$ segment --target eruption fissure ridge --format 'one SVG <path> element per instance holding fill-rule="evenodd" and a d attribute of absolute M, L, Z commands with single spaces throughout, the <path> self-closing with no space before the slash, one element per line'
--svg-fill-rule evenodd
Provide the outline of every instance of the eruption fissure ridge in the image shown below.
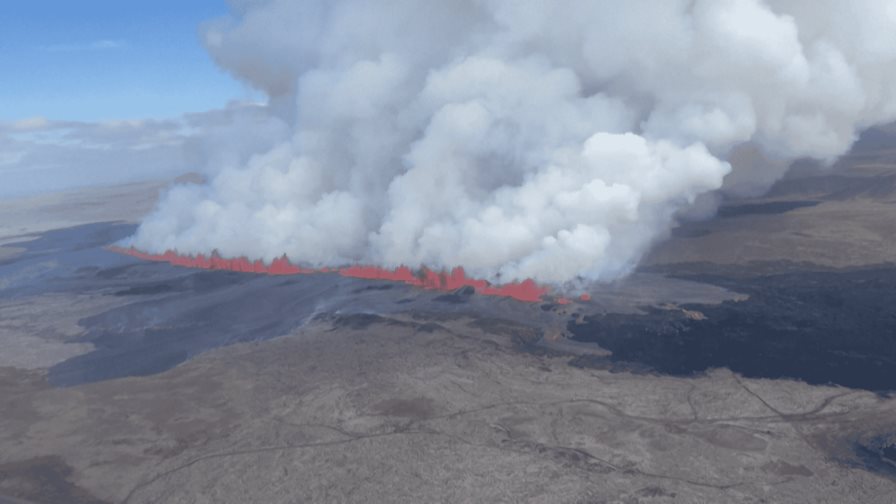
<path fill-rule="evenodd" d="M 525 302 L 539 302 L 551 291 L 546 287 L 540 286 L 531 280 L 499 285 L 494 285 L 485 280 L 468 277 L 462 267 L 455 267 L 449 272 L 437 272 L 427 268 L 422 268 L 417 272 L 405 266 L 389 269 L 373 266 L 356 265 L 337 268 L 305 268 L 295 265 L 284 255 L 268 263 L 260 260 L 252 261 L 245 257 L 231 258 L 224 258 L 217 254 L 182 255 L 174 251 L 168 251 L 162 254 L 145 253 L 134 248 L 111 247 L 112 251 L 147 261 L 168 263 L 176 266 L 196 269 L 219 270 L 277 276 L 325 273 L 335 273 L 345 277 L 396 282 L 424 289 L 450 292 L 466 287 L 472 287 L 477 294 L 509 298 Z M 560 298 L 560 303 L 565 304 L 564 298 Z"/>

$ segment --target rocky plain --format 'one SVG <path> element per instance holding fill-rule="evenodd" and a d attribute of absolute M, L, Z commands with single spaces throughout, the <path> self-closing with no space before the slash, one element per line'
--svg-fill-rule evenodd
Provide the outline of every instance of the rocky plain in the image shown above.
<path fill-rule="evenodd" d="M 833 168 L 792 174 L 763 197 L 725 202 L 715 218 L 682 224 L 626 280 L 588 287 L 588 301 L 526 303 L 469 292 L 432 292 L 403 285 L 324 274 L 283 277 L 179 268 L 116 254 L 107 248 L 132 233 L 166 184 L 144 183 L 0 202 L 0 503 L 491 502 L 597 503 L 888 503 L 896 501 L 896 204 L 896 143 L 887 131 L 867 137 Z"/>

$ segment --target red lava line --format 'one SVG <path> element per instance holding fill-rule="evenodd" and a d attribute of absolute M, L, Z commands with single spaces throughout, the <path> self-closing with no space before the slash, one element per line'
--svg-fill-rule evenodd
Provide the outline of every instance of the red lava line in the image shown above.
<path fill-rule="evenodd" d="M 177 266 L 200 269 L 221 270 L 270 275 L 293 275 L 336 272 L 342 276 L 354 278 L 397 282 L 429 290 L 452 291 L 465 287 L 471 287 L 478 293 L 484 295 L 510 298 L 520 301 L 533 303 L 541 301 L 549 292 L 548 288 L 540 286 L 531 280 L 500 285 L 492 285 L 488 281 L 467 277 L 462 267 L 455 268 L 449 272 L 439 273 L 424 267 L 417 273 L 404 265 L 393 270 L 373 266 L 364 266 L 358 265 L 345 267 L 334 270 L 329 268 L 315 269 L 304 268 L 292 264 L 285 255 L 267 264 L 260 260 L 252 261 L 244 257 L 229 259 L 220 257 L 216 252 L 208 256 L 201 254 L 194 256 L 182 255 L 170 250 L 162 254 L 153 254 L 142 252 L 134 248 L 110 247 L 112 251 L 147 261 L 164 262 Z M 564 297 L 560 302 L 569 302 Z"/>

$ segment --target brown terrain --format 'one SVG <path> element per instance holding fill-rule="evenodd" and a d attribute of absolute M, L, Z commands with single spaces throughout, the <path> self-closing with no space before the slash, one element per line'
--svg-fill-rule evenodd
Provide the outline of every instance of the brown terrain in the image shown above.
<path fill-rule="evenodd" d="M 892 503 L 896 494 L 896 467 L 888 472 L 886 456 L 872 462 L 862 448 L 896 442 L 896 398 L 889 393 L 780 378 L 748 378 L 723 367 L 678 377 L 632 366 L 582 365 L 582 358 L 606 359 L 607 349 L 569 338 L 565 321 L 596 312 L 635 313 L 647 306 L 676 311 L 695 324 L 707 316 L 687 303 L 739 302 L 749 297 L 730 288 L 665 277 L 658 273 L 730 270 L 750 275 L 807 269 L 833 271 L 896 263 L 896 149 L 870 142 L 840 162 L 831 173 L 783 180 L 767 197 L 728 203 L 714 220 L 684 224 L 646 260 L 643 272 L 620 284 L 595 288 L 593 301 L 563 308 L 487 300 L 472 308 L 439 309 L 431 294 L 407 289 L 395 293 L 399 308 L 350 310 L 351 297 L 323 304 L 302 322 L 263 339 L 244 338 L 177 358 L 177 365 L 132 374 L 125 368 L 110 378 L 65 382 L 55 367 L 104 346 L 106 340 L 85 338 L 99 316 L 139 305 L 147 324 L 139 333 L 177 334 L 177 324 L 152 321 L 151 310 L 181 292 L 168 284 L 135 297 L 114 295 L 123 285 L 45 292 L 33 285 L 59 283 L 64 260 L 39 259 L 0 273 L 0 503 L 491 502 L 595 503 Z M 50 230 L 98 222 L 134 221 L 150 209 L 160 185 L 146 184 L 0 202 L 0 264 L 28 256 L 27 242 Z M 102 262 L 127 260 L 99 257 L 70 267 L 71 275 L 102 274 L 118 266 Z M 113 334 L 139 319 L 121 318 L 102 326 Z M 197 320 L 210 312 L 197 309 L 176 320 Z M 128 271 L 163 271 L 127 262 Z M 123 366 L 126 361 L 109 358 L 96 365 Z M 376 285 L 369 299 L 392 292 Z M 189 276 L 190 284 L 213 277 Z"/>

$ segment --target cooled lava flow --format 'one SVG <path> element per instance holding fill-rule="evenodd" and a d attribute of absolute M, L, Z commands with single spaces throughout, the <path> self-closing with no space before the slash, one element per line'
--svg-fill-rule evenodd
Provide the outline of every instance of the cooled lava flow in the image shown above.
<path fill-rule="evenodd" d="M 244 257 L 231 259 L 223 258 L 217 254 L 189 256 L 170 251 L 163 254 L 153 254 L 145 253 L 133 248 L 109 247 L 112 251 L 148 261 L 165 262 L 178 266 L 198 269 L 221 270 L 270 275 L 294 275 L 320 273 L 337 273 L 345 277 L 398 282 L 429 290 L 452 291 L 465 287 L 472 287 L 477 293 L 485 295 L 510 298 L 520 301 L 533 303 L 541 301 L 549 292 L 548 288 L 540 286 L 531 280 L 500 285 L 493 285 L 486 281 L 467 277 L 462 267 L 455 268 L 449 273 L 439 273 L 426 268 L 416 273 L 409 268 L 403 266 L 393 270 L 372 266 L 350 266 L 333 270 L 328 268 L 318 269 L 303 268 L 292 264 L 285 255 L 267 264 L 260 260 L 252 261 Z"/>

